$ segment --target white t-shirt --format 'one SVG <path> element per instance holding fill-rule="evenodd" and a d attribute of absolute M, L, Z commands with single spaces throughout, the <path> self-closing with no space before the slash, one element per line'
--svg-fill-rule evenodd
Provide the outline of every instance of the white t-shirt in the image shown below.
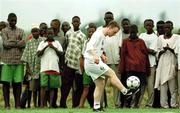
<path fill-rule="evenodd" d="M 103 48 L 105 37 L 105 36 L 102 31 L 103 30 L 96 30 L 98 31 L 94 32 L 89 42 L 87 43 L 85 52 L 84 53 L 84 58 L 86 59 L 94 62 L 93 59 L 93 57 L 91 53 L 90 54 L 90 50 L 94 50 L 95 54 L 100 58 L 101 54 L 102 55 L 104 47 Z"/>
<path fill-rule="evenodd" d="M 158 37 L 155 33 L 149 34 L 145 33 L 141 33 L 139 36 L 139 38 L 143 39 L 147 47 L 148 48 L 153 50 L 157 52 L 157 45 Z M 156 65 L 156 56 L 154 56 L 150 54 L 149 55 L 150 67 L 154 67 L 152 66 Z"/>
<path fill-rule="evenodd" d="M 180 70 L 180 34 L 176 43 L 175 53 L 177 54 L 178 64 L 178 70 Z"/>
<path fill-rule="evenodd" d="M 47 47 L 44 52 L 44 53 L 41 57 L 41 67 L 40 72 L 49 71 L 47 70 L 52 70 L 58 72 L 59 72 L 59 63 L 58 65 L 59 61 L 59 58 L 54 49 L 53 49 L 49 47 Z M 52 45 L 58 49 L 58 51 L 61 51 L 62 53 L 63 50 L 61 45 L 58 41 L 54 40 L 56 41 L 52 42 Z M 48 42 L 42 41 L 39 45 L 37 51 L 40 51 L 44 49 L 48 44 Z"/>

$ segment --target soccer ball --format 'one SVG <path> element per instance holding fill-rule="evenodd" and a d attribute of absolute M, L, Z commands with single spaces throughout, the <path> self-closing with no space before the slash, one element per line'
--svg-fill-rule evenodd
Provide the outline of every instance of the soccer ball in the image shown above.
<path fill-rule="evenodd" d="M 128 88 L 131 89 L 135 89 L 139 87 L 140 85 L 140 81 L 138 77 L 134 76 L 131 76 L 127 78 L 126 83 Z"/>

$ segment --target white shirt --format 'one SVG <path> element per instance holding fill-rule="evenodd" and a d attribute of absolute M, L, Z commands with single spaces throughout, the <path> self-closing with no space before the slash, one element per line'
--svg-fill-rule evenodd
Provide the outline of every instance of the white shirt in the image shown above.
<path fill-rule="evenodd" d="M 180 34 L 179 37 L 176 43 L 175 52 L 177 54 L 178 64 L 178 70 L 180 70 Z"/>
<path fill-rule="evenodd" d="M 59 72 L 59 68 L 58 61 L 59 63 L 59 58 L 54 49 L 53 49 L 49 47 L 47 47 L 44 52 L 44 53 L 41 57 L 41 67 L 40 72 L 49 71 L 47 70 L 52 70 L 58 72 Z M 52 45 L 58 49 L 58 51 L 62 51 L 61 52 L 63 51 L 61 44 L 57 41 L 55 40 L 56 41 L 52 42 Z M 48 44 L 48 42 L 42 41 L 39 45 L 37 51 L 40 51 L 44 49 Z"/>
<path fill-rule="evenodd" d="M 102 29 L 100 30 L 96 30 L 96 32 L 94 32 L 91 38 L 88 43 L 87 43 L 85 52 L 84 53 L 84 58 L 93 62 L 94 62 L 93 55 L 89 52 L 92 50 L 94 50 L 95 54 L 100 58 L 101 54 L 102 56 L 103 50 L 103 44 L 105 39 L 105 35 L 103 33 Z"/>
<path fill-rule="evenodd" d="M 157 52 L 157 45 L 158 37 L 155 33 L 149 34 L 145 33 L 141 33 L 139 36 L 139 38 L 143 39 L 147 47 L 148 48 L 153 50 Z M 149 55 L 150 67 L 154 67 L 152 66 L 156 65 L 156 57 L 150 54 Z"/>

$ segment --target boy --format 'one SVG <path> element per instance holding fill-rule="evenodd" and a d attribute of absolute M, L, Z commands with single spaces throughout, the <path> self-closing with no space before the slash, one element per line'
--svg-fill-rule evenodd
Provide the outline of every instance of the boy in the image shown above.
<path fill-rule="evenodd" d="M 73 94 L 72 103 L 72 107 L 78 107 L 81 96 L 81 95 L 83 88 L 82 79 L 82 75 L 78 74 L 77 75 L 77 71 L 79 71 L 79 59 L 81 56 L 83 45 L 86 39 L 86 36 L 82 32 L 79 27 L 81 23 L 80 21 L 80 17 L 76 16 L 75 15 L 72 19 L 72 21 L 73 29 L 69 30 L 66 34 L 67 47 L 65 53 L 65 63 L 64 70 L 62 78 L 61 94 L 60 107 L 63 108 L 67 108 L 66 101 L 71 88 L 73 85 L 73 81 L 75 84 L 75 88 L 73 88 Z"/>
<path fill-rule="evenodd" d="M 16 26 L 17 21 L 17 17 L 16 14 L 12 13 L 11 12 L 8 16 L 8 20 L 9 26 L 3 29 L 2 32 L 3 45 L 4 49 L 2 55 L 2 62 L 4 63 L 2 67 L 1 80 L 2 82 L 3 80 L 3 93 L 5 104 L 5 108 L 9 109 L 10 107 L 9 98 L 10 100 L 9 94 L 10 96 L 10 84 L 12 83 L 14 97 L 15 103 L 15 108 L 20 108 L 20 102 L 21 88 L 21 84 L 23 79 L 24 71 L 24 66 L 22 62 L 20 60 L 22 55 L 23 49 L 25 46 L 25 42 L 23 39 L 24 35 L 24 31 Z"/>
<path fill-rule="evenodd" d="M 90 107 L 93 107 L 93 97 L 93 93 L 89 92 L 92 94 L 89 94 L 90 95 L 89 97 L 92 95 L 92 98 L 89 98 L 89 100 L 87 96 L 88 96 L 89 90 L 92 86 L 93 82 L 90 76 L 87 75 L 84 70 L 84 56 L 83 56 L 86 46 L 87 43 L 90 39 L 92 35 L 96 30 L 96 25 L 94 23 L 90 23 L 88 26 L 87 30 L 88 34 L 86 35 L 88 35 L 88 39 L 84 44 L 84 45 L 81 58 L 80 59 L 80 68 L 83 75 L 83 82 L 84 86 L 82 95 L 81 96 L 79 107 L 82 108 L 84 107 L 85 99 L 87 98 L 90 105 Z"/>
<path fill-rule="evenodd" d="M 154 25 L 154 21 L 151 19 L 146 19 L 144 22 L 144 28 L 146 29 L 146 33 L 141 33 L 139 36 L 139 38 L 143 39 L 148 49 L 149 58 L 150 64 L 150 71 L 151 71 L 149 76 L 147 77 L 148 81 L 147 79 L 147 84 L 148 100 L 146 106 L 148 107 L 152 107 L 154 99 L 154 86 L 155 76 L 156 62 L 156 58 L 157 46 L 157 42 L 158 38 L 156 34 L 154 33 L 153 29 Z"/>
<path fill-rule="evenodd" d="M 139 78 L 140 80 L 140 90 L 132 99 L 131 104 L 130 102 L 130 107 L 134 108 L 138 108 L 139 106 L 139 102 L 144 93 L 146 84 L 146 79 L 149 74 L 149 67 L 148 50 L 143 40 L 138 38 L 137 33 L 138 33 L 138 29 L 136 25 L 131 25 L 130 28 L 130 34 L 129 38 L 123 40 L 123 42 L 121 50 L 121 55 L 120 70 L 121 74 L 126 76 L 126 78 L 130 77 L 131 76 L 135 76 Z"/>
<path fill-rule="evenodd" d="M 41 107 L 44 107 L 45 103 L 45 91 L 47 87 L 50 91 L 50 106 L 48 107 L 53 107 L 54 88 L 59 88 L 60 86 L 60 79 L 59 62 L 59 57 L 58 57 L 61 53 L 63 51 L 61 46 L 59 42 L 53 39 L 54 35 L 54 32 L 52 28 L 48 28 L 47 31 L 47 39 L 44 41 L 40 42 L 40 43 L 37 50 L 37 54 L 41 59 L 40 77 L 41 91 Z"/>
<path fill-rule="evenodd" d="M 90 40 L 87 44 L 87 46 L 84 55 L 85 61 L 84 65 L 85 69 L 85 72 L 89 75 L 90 75 L 94 82 L 96 86 L 94 93 L 94 104 L 93 111 L 98 112 L 104 110 L 100 107 L 100 103 L 101 97 L 103 93 L 105 85 L 105 76 L 109 77 L 111 83 L 115 86 L 125 95 L 133 94 L 131 93 L 133 92 L 129 92 L 122 84 L 117 77 L 114 71 L 110 68 L 103 62 L 105 62 L 107 61 L 107 57 L 103 54 L 103 42 L 106 36 L 108 36 L 110 37 L 116 34 L 120 29 L 120 28 L 117 22 L 113 21 L 111 21 L 107 26 L 101 29 L 96 31 L 92 36 Z"/>
<path fill-rule="evenodd" d="M 33 37 L 32 39 L 28 41 L 24 50 L 23 54 L 21 58 L 21 61 L 24 61 L 26 63 L 26 67 L 27 73 L 25 74 L 29 74 L 31 79 L 30 82 L 30 91 L 32 91 L 33 95 L 33 99 L 34 107 L 37 107 L 37 96 L 39 101 L 41 99 L 39 99 L 40 97 L 36 95 L 40 94 L 40 83 L 39 79 L 40 67 L 40 60 L 36 55 L 37 49 L 40 42 L 44 40 L 43 39 L 42 37 L 39 37 L 40 32 L 38 28 L 32 28 L 31 32 Z M 30 93 L 29 95 L 31 95 Z"/>
<path fill-rule="evenodd" d="M 177 61 L 174 50 L 175 48 L 175 44 L 178 38 L 178 35 L 172 34 L 173 24 L 171 21 L 166 21 L 164 25 L 164 30 L 165 34 L 164 35 L 160 35 L 159 38 L 161 40 L 158 40 L 158 58 L 159 60 L 158 65 L 156 71 L 155 88 L 160 88 L 160 101 L 161 107 L 165 108 L 169 108 L 168 102 L 168 98 L 167 94 L 168 90 L 169 89 L 171 96 L 171 102 L 170 104 L 172 108 L 176 108 L 177 106 L 177 102 L 176 98 L 177 94 L 177 87 L 176 70 L 176 65 Z"/>

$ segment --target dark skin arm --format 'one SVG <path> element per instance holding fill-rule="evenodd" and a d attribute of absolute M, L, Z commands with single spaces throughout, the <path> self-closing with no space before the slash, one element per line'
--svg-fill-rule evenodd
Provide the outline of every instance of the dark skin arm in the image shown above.
<path fill-rule="evenodd" d="M 39 57 L 43 55 L 45 50 L 48 46 L 45 47 L 45 48 L 40 51 L 37 51 L 37 56 Z"/>
<path fill-rule="evenodd" d="M 154 56 L 156 55 L 156 51 L 152 50 L 153 49 L 148 49 L 148 53 Z"/>

